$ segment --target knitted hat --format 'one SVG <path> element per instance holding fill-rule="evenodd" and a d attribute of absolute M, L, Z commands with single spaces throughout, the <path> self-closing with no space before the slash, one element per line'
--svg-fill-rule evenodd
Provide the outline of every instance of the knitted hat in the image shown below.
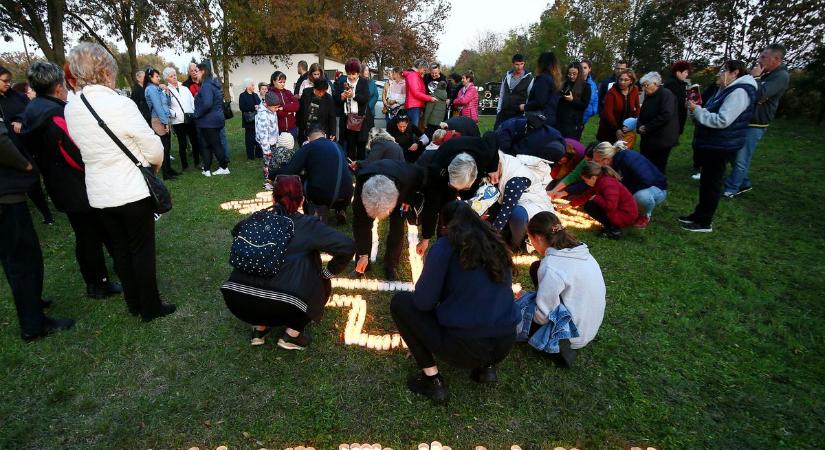
<path fill-rule="evenodd" d="M 635 131 L 637 126 L 637 121 L 638 119 L 632 117 L 625 119 L 623 122 L 623 126 L 633 131 Z"/>
<path fill-rule="evenodd" d="M 277 142 L 277 147 L 283 147 L 289 149 L 294 149 L 294 138 L 291 133 L 286 132 L 282 132 L 278 137 Z"/>
<path fill-rule="evenodd" d="M 270 89 L 265 96 L 265 102 L 267 106 L 280 106 L 282 103 L 282 99 L 278 94 L 271 90 Z"/>

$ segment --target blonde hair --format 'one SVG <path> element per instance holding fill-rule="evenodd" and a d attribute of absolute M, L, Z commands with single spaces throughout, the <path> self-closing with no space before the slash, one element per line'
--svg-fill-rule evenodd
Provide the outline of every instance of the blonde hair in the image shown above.
<path fill-rule="evenodd" d="M 71 50 L 67 58 L 71 72 L 77 80 L 77 89 L 81 89 L 88 85 L 101 85 L 114 88 L 118 72 L 117 64 L 113 57 L 105 48 L 98 44 L 87 42 L 82 42 Z"/>
<path fill-rule="evenodd" d="M 619 141 L 615 144 L 611 144 L 610 142 L 602 142 L 597 145 L 594 149 L 593 154 L 599 154 L 603 158 L 613 158 L 617 152 L 624 149 L 624 141 Z M 618 143 L 621 142 L 621 144 Z"/>
<path fill-rule="evenodd" d="M 598 176 L 605 175 L 621 180 L 621 177 L 619 173 L 615 171 L 612 167 L 604 165 L 599 164 L 594 161 L 587 161 L 583 167 L 580 173 L 580 178 L 590 178 L 594 176 Z"/>

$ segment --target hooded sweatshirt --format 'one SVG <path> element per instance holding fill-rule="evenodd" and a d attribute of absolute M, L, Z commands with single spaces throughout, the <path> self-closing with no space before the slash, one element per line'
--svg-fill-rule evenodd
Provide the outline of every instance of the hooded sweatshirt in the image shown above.
<path fill-rule="evenodd" d="M 541 262 L 538 272 L 539 285 L 536 298 L 537 308 L 533 321 L 540 324 L 546 324 L 548 315 L 562 302 L 572 315 L 573 321 L 579 333 L 579 337 L 570 339 L 571 348 L 578 349 L 588 344 L 596 335 L 604 317 L 606 289 L 600 266 L 591 255 L 586 244 L 582 243 L 576 247 L 560 250 L 549 248 Z"/>

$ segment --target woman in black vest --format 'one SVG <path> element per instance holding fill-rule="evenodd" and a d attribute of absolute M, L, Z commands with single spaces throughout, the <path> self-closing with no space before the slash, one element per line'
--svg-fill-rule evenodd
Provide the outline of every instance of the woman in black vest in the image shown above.
<path fill-rule="evenodd" d="M 720 90 L 701 107 L 689 100 L 688 109 L 693 115 L 696 127 L 694 133 L 693 146 L 702 169 L 699 191 L 699 201 L 693 213 L 679 218 L 683 229 L 695 232 L 711 232 L 713 217 L 722 193 L 722 181 L 726 164 L 733 161 L 738 150 L 743 146 L 749 121 L 755 108 L 757 82 L 749 75 L 743 62 L 734 60 L 724 64 L 717 75 L 716 82 Z"/>

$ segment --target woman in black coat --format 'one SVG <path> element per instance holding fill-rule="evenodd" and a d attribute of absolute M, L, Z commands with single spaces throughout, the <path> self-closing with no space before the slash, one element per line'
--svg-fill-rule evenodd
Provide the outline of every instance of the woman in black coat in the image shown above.
<path fill-rule="evenodd" d="M 552 127 L 556 127 L 557 119 L 556 115 L 560 96 L 561 73 L 559 67 L 559 61 L 553 52 L 544 52 L 538 57 L 537 73 L 528 97 L 527 103 L 520 105 L 520 110 L 525 112 L 528 116 L 532 113 L 545 115 L 546 123 Z"/>
<path fill-rule="evenodd" d="M 345 67 L 346 76 L 335 81 L 333 96 L 337 106 L 343 109 L 344 114 L 341 118 L 339 140 L 345 144 L 348 157 L 353 160 L 365 159 L 366 145 L 369 130 L 373 127 L 374 123 L 373 111 L 369 108 L 370 93 L 368 80 L 360 76 L 361 66 L 359 59 L 351 58 L 346 62 Z M 359 132 L 347 129 L 347 116 L 351 113 L 362 116 L 363 121 Z"/>
<path fill-rule="evenodd" d="M 679 118 L 679 135 L 683 134 L 687 116 L 687 109 L 686 105 L 688 85 L 686 80 L 692 68 L 691 64 L 686 61 L 677 61 L 671 67 L 672 77 L 665 81 L 664 86 L 673 93 L 676 99 L 677 110 Z"/>
<path fill-rule="evenodd" d="M 581 140 L 581 136 L 583 131 L 583 114 L 590 101 L 591 92 L 582 75 L 583 71 L 580 63 L 574 62 L 568 66 L 567 73 L 567 78 L 561 90 L 561 98 L 558 104 L 556 124 L 556 127 L 563 137 L 577 140 Z"/>
<path fill-rule="evenodd" d="M 327 92 L 330 88 L 327 80 L 322 77 L 314 81 L 313 87 L 305 88 L 300 97 L 300 108 L 298 114 L 299 142 L 302 143 L 306 141 L 309 130 L 316 126 L 324 131 L 330 140 L 335 140 L 336 126 L 335 103 L 331 95 Z"/>
<path fill-rule="evenodd" d="M 242 127 L 245 131 L 245 143 L 246 153 L 248 160 L 252 160 L 256 157 L 262 157 L 262 150 L 256 145 L 255 134 L 255 116 L 257 112 L 257 107 L 262 101 L 255 91 L 255 85 L 254 81 L 250 79 L 245 79 L 245 91 L 240 94 L 238 102 L 242 117 L 241 121 Z"/>
<path fill-rule="evenodd" d="M 315 217 L 305 215 L 298 212 L 303 202 L 303 191 L 298 176 L 278 176 L 274 182 L 273 193 L 275 208 L 273 213 L 289 217 L 294 224 L 294 234 L 287 244 L 285 260 L 276 275 L 266 278 L 246 273 L 235 268 L 227 281 L 220 288 L 228 308 L 236 317 L 255 326 L 252 337 L 252 345 L 261 345 L 273 326 L 287 326 L 277 343 L 279 347 L 290 350 L 303 350 L 310 344 L 310 337 L 304 328 L 312 321 L 320 322 L 325 305 L 331 293 L 331 277 L 343 270 L 352 258 L 355 248 L 354 243 L 349 237 L 322 223 Z M 323 267 L 320 252 L 332 255 L 332 259 Z"/>
<path fill-rule="evenodd" d="M 425 134 L 414 124 L 410 123 L 410 119 L 407 115 L 405 111 L 402 110 L 395 119 L 391 121 L 387 128 L 388 133 L 395 139 L 395 141 L 403 150 L 405 160 L 410 163 L 415 163 L 424 150 L 426 138 Z"/>
<path fill-rule="evenodd" d="M 641 137 L 640 152 L 658 168 L 665 175 L 667 163 L 672 148 L 678 144 L 679 128 L 676 98 L 670 90 L 661 88 L 662 80 L 660 75 L 655 72 L 650 72 L 641 78 L 640 82 L 645 93 L 645 99 L 641 107 L 640 113 L 637 124 L 637 132 Z"/>

